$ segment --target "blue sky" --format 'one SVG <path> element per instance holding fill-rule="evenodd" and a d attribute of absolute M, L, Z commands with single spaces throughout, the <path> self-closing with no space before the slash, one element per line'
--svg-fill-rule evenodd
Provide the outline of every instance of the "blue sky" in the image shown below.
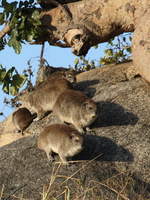
<path fill-rule="evenodd" d="M 23 45 L 21 53 L 18 55 L 14 52 L 13 48 L 6 46 L 5 50 L 0 51 L 0 64 L 1 64 L 8 69 L 14 66 L 18 71 L 18 73 L 22 74 L 22 71 L 28 67 L 27 63 L 31 58 L 32 71 L 34 71 L 34 77 L 32 78 L 33 84 L 35 81 L 35 79 L 38 68 L 39 62 L 39 58 L 41 49 L 41 45 L 33 45 L 25 44 L 27 45 Z M 50 46 L 47 42 L 45 48 L 44 54 L 44 58 L 48 61 L 49 65 L 55 67 L 62 67 L 68 68 L 70 64 L 73 68 L 74 66 L 74 60 L 78 57 L 71 53 L 71 48 L 62 48 Z M 99 48 L 97 49 L 91 48 L 85 58 L 90 61 L 93 60 L 98 62 L 98 61 L 104 54 L 103 50 L 105 49 L 106 43 L 102 43 L 104 44 L 99 44 Z M 2 111 L 6 118 L 13 110 L 14 109 L 10 108 L 3 103 L 5 96 L 8 100 L 9 99 L 13 97 L 2 92 L 2 86 L 0 85 L 0 111 L 1 113 Z M 4 116 L 0 116 L 0 121 L 5 120 Z"/>

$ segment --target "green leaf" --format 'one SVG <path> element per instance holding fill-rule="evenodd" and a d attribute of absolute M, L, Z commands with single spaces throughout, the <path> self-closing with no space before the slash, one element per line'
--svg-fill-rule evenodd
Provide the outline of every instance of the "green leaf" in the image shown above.
<path fill-rule="evenodd" d="M 3 92 L 7 94 L 9 94 L 9 82 L 5 82 L 2 88 Z"/>
<path fill-rule="evenodd" d="M 7 42 L 8 46 L 11 46 L 9 47 L 13 46 L 14 39 L 12 37 L 10 40 L 9 38 L 8 44 Z"/>
<path fill-rule="evenodd" d="M 27 79 L 27 77 L 23 75 L 19 74 L 16 74 L 13 76 L 12 85 L 16 85 L 16 86 L 18 89 L 22 87 Z"/>
<path fill-rule="evenodd" d="M 111 41 L 108 43 L 112 46 L 114 46 L 114 43 Z"/>
<path fill-rule="evenodd" d="M 26 39 L 28 43 L 29 42 L 32 41 L 34 37 L 34 32 L 30 32 L 30 34 L 28 34 Z"/>
<path fill-rule="evenodd" d="M 24 4 L 25 8 L 28 8 L 29 3 L 27 2 L 29 1 L 24 1 Z"/>
<path fill-rule="evenodd" d="M 6 0 L 2 0 L 2 5 L 4 8 L 7 4 Z"/>
<path fill-rule="evenodd" d="M 96 45 L 95 44 L 94 49 L 97 49 L 98 47 L 98 45 Z"/>
<path fill-rule="evenodd" d="M 5 11 L 7 15 L 8 15 L 8 14 L 13 12 L 14 8 L 13 4 L 9 3 L 7 3 L 5 7 Z"/>
<path fill-rule="evenodd" d="M 10 92 L 12 96 L 18 95 L 17 94 L 19 90 L 24 84 L 27 79 L 27 77 L 19 74 L 15 74 L 13 77 L 13 78 L 10 88 Z"/>
<path fill-rule="evenodd" d="M 40 11 L 36 10 L 32 13 L 31 17 L 32 19 L 37 20 L 39 19 L 39 12 Z"/>
<path fill-rule="evenodd" d="M 6 75 L 6 70 L 7 69 L 4 68 L 0 69 L 0 86 L 2 84 L 4 79 Z"/>
<path fill-rule="evenodd" d="M 78 65 L 79 61 L 79 59 L 77 57 L 74 61 L 74 64 L 77 65 Z"/>
<path fill-rule="evenodd" d="M 30 5 L 31 4 L 34 3 L 34 0 L 29 0 Z"/>
<path fill-rule="evenodd" d="M 15 49 L 15 53 L 18 54 L 20 54 L 22 47 L 21 42 L 16 40 L 14 43 L 13 48 Z"/>
<path fill-rule="evenodd" d="M 132 37 L 130 36 L 129 35 L 129 40 L 132 41 Z"/>
<path fill-rule="evenodd" d="M 19 17 L 16 17 L 15 13 L 12 17 L 12 18 L 10 22 L 10 27 L 14 29 L 17 23 L 18 25 L 20 22 L 18 18 Z M 14 32 L 14 31 L 13 30 L 13 32 Z M 18 33 L 18 32 L 17 31 L 17 33 Z"/>
<path fill-rule="evenodd" d="M 18 29 L 22 29 L 25 28 L 25 19 L 26 19 L 23 15 L 21 18 L 21 23 L 19 27 L 18 28 Z"/>
<path fill-rule="evenodd" d="M 20 54 L 22 47 L 21 42 L 17 40 L 17 38 L 15 36 L 9 40 L 8 42 L 8 46 L 12 47 L 11 46 L 14 48 L 16 54 Z M 15 33 L 13 34 L 15 35 Z"/>
<path fill-rule="evenodd" d="M 13 6 L 14 11 L 17 7 L 18 2 L 16 1 L 15 1 L 11 3 Z"/>
<path fill-rule="evenodd" d="M 6 75 L 9 79 L 11 78 L 13 73 L 15 69 L 15 67 L 10 68 L 7 72 Z"/>
<path fill-rule="evenodd" d="M 123 37 L 123 41 L 126 42 L 126 37 Z"/>
<path fill-rule="evenodd" d="M 113 51 L 114 50 L 110 49 L 108 51 L 107 49 L 106 57 L 109 57 L 113 55 Z"/>
<path fill-rule="evenodd" d="M 4 22 L 4 13 L 0 13 L 0 24 L 1 26 Z"/>
<path fill-rule="evenodd" d="M 126 50 L 127 52 L 131 53 L 131 47 L 127 47 Z"/>
<path fill-rule="evenodd" d="M 10 89 L 10 93 L 12 96 L 16 96 L 18 94 L 18 90 L 20 90 L 15 86 L 10 86 L 9 91 Z"/>
<path fill-rule="evenodd" d="M 40 20 L 38 20 L 31 23 L 35 26 L 38 26 L 42 24 Z"/>
<path fill-rule="evenodd" d="M 11 32 L 12 37 L 13 37 L 15 40 L 18 35 L 18 30 L 15 30 Z"/>
<path fill-rule="evenodd" d="M 20 10 L 23 5 L 24 5 L 23 1 L 20 1 L 19 4 L 19 8 Z"/>

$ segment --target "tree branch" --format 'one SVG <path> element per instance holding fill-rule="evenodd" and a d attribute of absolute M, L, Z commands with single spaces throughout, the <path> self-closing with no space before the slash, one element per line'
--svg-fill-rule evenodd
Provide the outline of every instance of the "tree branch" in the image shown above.
<path fill-rule="evenodd" d="M 5 26 L 2 30 L 1 32 L 0 30 L 0 39 L 2 39 L 7 33 L 11 31 L 11 29 L 9 25 L 10 22 L 7 22 Z"/>
<path fill-rule="evenodd" d="M 128 0 L 109 1 L 103 0 L 85 0 L 77 2 L 71 3 L 65 5 L 66 10 L 70 12 L 72 16 L 72 20 L 70 21 L 66 20 L 65 16 L 59 7 L 52 9 L 48 11 L 43 11 L 40 16 L 42 21 L 43 25 L 47 27 L 47 31 L 49 32 L 49 36 L 47 39 L 51 45 L 59 46 L 68 46 L 72 47 L 72 52 L 76 55 L 85 55 L 90 48 L 90 47 L 95 45 L 99 43 L 105 42 L 116 36 L 125 32 L 133 32 L 135 28 L 136 23 L 142 14 L 144 9 L 145 9 L 147 0 L 143 0 L 137 1 L 133 0 L 129 2 Z M 66 43 L 64 44 L 60 43 L 60 39 Z"/>

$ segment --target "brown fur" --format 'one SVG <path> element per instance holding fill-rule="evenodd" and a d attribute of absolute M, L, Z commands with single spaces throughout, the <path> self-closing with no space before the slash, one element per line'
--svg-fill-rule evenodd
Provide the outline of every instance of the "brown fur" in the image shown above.
<path fill-rule="evenodd" d="M 54 124 L 44 128 L 42 132 L 40 134 L 37 143 L 38 147 L 46 152 L 49 161 L 53 161 L 52 155 L 51 157 L 52 152 L 58 153 L 61 160 L 64 164 L 68 164 L 67 162 L 67 158 L 70 157 L 72 157 L 80 152 L 83 148 L 83 136 L 76 130 L 70 126 L 69 125 L 61 124 Z"/>
<path fill-rule="evenodd" d="M 23 135 L 23 131 L 28 127 L 29 127 L 32 122 L 33 122 L 33 118 L 31 113 L 30 112 L 27 108 L 23 107 L 24 108 L 20 108 L 12 114 L 12 119 L 13 123 L 18 130 L 19 132 L 20 130 L 22 135 Z"/>
<path fill-rule="evenodd" d="M 72 83 L 73 87 L 75 87 L 76 83 L 77 79 L 76 81 L 75 73 L 72 71 L 66 71 L 64 72 L 56 72 L 50 75 L 49 78 L 51 79 L 52 78 L 56 79 L 61 78 L 63 78 L 67 80 L 71 83 Z"/>
<path fill-rule="evenodd" d="M 16 100 L 22 103 L 26 103 L 35 110 L 36 113 L 37 111 L 37 116 L 36 120 L 38 120 L 45 116 L 48 111 L 52 111 L 53 110 L 53 106 L 59 95 L 64 91 L 69 89 L 73 89 L 73 87 L 71 83 L 65 79 L 63 78 L 54 79 L 52 78 L 53 79 L 48 79 L 45 81 L 39 86 L 35 88 L 32 89 L 34 90 L 30 92 L 28 89 L 25 89 L 19 93 L 18 94 L 15 99 Z"/>
<path fill-rule="evenodd" d="M 60 94 L 54 106 L 53 110 L 60 120 L 60 121 L 64 123 L 64 122 L 71 123 L 76 127 L 78 131 L 82 133 L 84 132 L 83 128 L 85 127 L 87 130 L 91 130 L 87 127 L 93 123 L 97 117 L 98 115 L 98 110 L 96 102 L 90 99 L 88 99 L 88 97 L 81 92 L 72 90 L 67 90 Z"/>

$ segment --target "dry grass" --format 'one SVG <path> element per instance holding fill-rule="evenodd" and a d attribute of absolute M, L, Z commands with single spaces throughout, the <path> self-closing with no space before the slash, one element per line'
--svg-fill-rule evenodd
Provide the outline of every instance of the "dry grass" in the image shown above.
<path fill-rule="evenodd" d="M 52 175 L 51 173 L 49 185 L 48 183 L 43 186 L 43 192 L 39 194 L 41 195 L 41 200 L 61 200 L 59 199 L 68 200 L 121 200 L 150 200 L 150 199 L 146 199 L 142 196 L 145 194 L 146 189 L 143 187 L 140 194 L 138 194 L 134 191 L 134 187 L 135 183 L 131 173 L 130 174 L 126 171 L 123 171 L 108 178 L 101 182 L 96 181 L 94 180 L 90 180 L 86 188 L 84 188 L 80 179 L 73 177 L 79 172 L 84 169 L 84 168 L 95 160 L 102 155 L 98 156 L 92 160 L 88 161 L 74 161 L 77 162 L 86 162 L 83 166 L 76 171 L 70 176 L 59 175 L 59 170 L 62 165 L 62 163 L 60 162 L 56 162 L 53 168 Z M 27 199 L 23 198 L 23 189 L 20 197 L 14 196 L 16 195 L 11 195 L 4 193 L 4 184 L 3 186 L 0 193 L 0 200 L 4 199 L 3 198 L 3 194 L 5 197 L 7 196 L 13 199 L 26 200 L 33 200 L 31 199 Z M 70 185 L 68 181 L 72 181 L 73 187 L 69 188 L 68 184 L 69 185 Z M 61 179 L 60 184 L 57 183 L 58 179 Z M 113 196 L 110 195 L 113 194 Z M 61 193 L 60 191 L 61 188 Z"/>

